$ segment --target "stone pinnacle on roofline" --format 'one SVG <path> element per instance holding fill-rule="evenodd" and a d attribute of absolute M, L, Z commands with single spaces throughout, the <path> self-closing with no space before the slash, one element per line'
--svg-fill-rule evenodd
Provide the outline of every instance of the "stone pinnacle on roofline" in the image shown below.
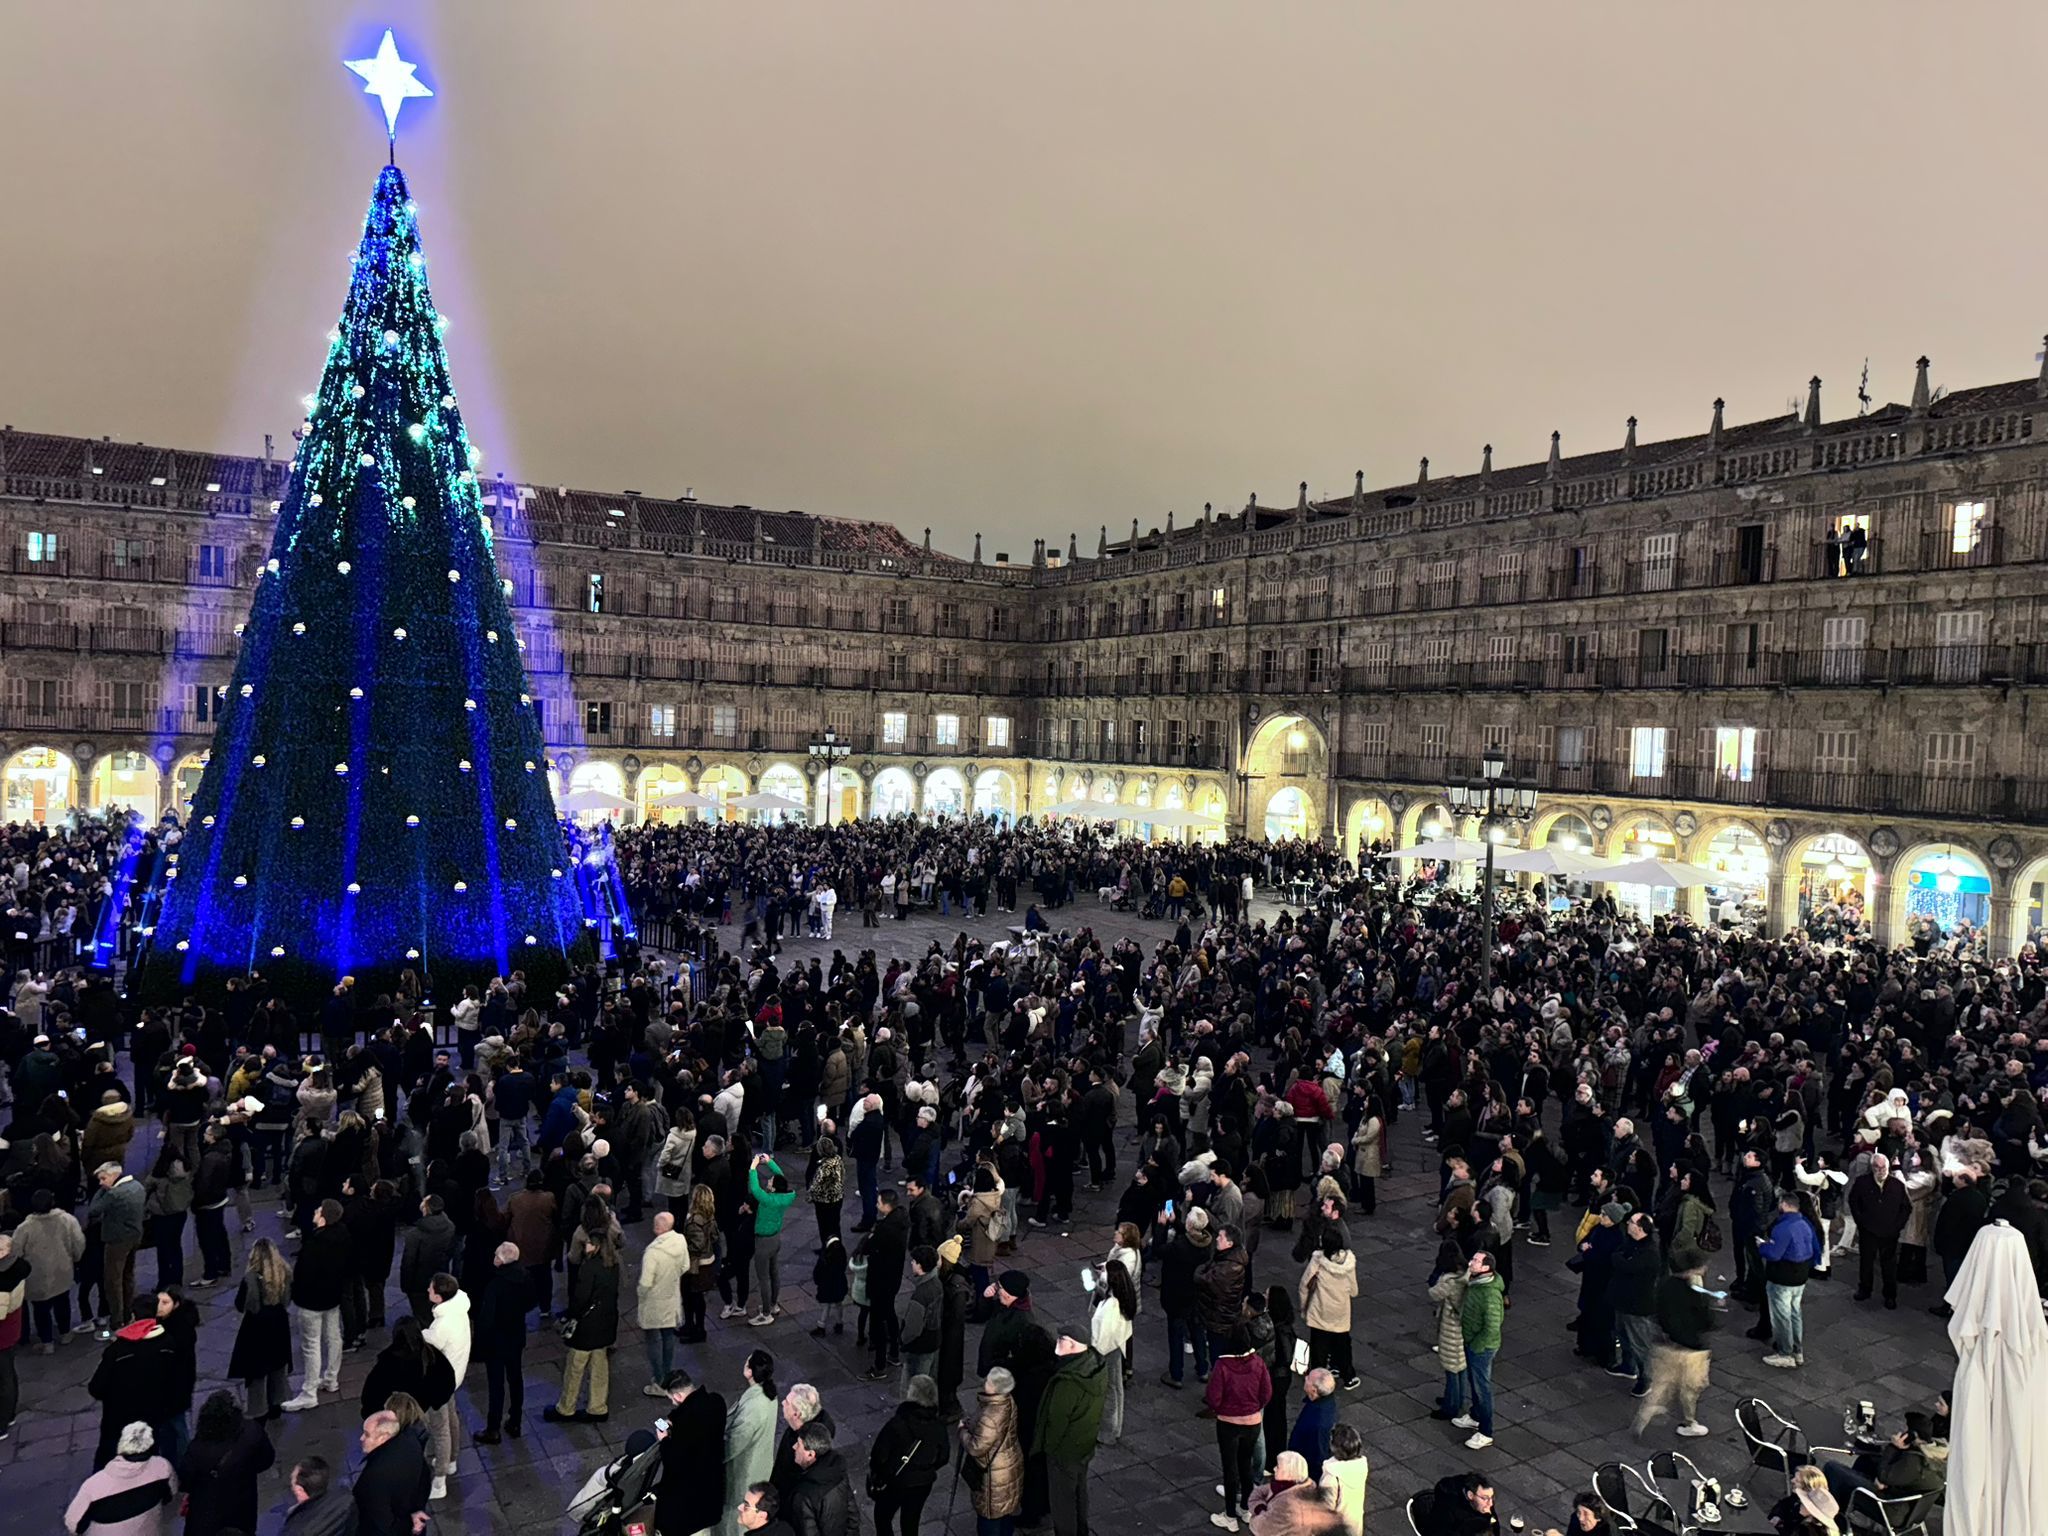
<path fill-rule="evenodd" d="M 1637 418 L 1632 415 L 1627 420 L 1626 434 L 1623 449 L 1623 462 L 1633 462 L 1637 446 Z"/>
<path fill-rule="evenodd" d="M 1924 355 L 1917 359 L 1915 381 L 1911 402 L 1911 408 L 1916 414 L 1926 412 L 1930 403 L 1929 376 L 1930 359 Z"/>
<path fill-rule="evenodd" d="M 1820 392 L 1822 381 L 1819 376 L 1814 376 L 1810 379 L 1803 423 L 1808 431 L 1816 430 L 1821 424 Z"/>

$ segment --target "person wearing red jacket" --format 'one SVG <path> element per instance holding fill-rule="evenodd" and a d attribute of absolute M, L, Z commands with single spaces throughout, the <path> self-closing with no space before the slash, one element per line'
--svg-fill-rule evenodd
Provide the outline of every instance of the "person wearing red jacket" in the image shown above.
<path fill-rule="evenodd" d="M 1206 1407 L 1215 1420 L 1219 1454 L 1222 1464 L 1225 1508 L 1210 1517 L 1211 1524 L 1233 1533 L 1249 1520 L 1248 1503 L 1258 1480 L 1254 1454 L 1273 1389 L 1269 1367 L 1256 1351 L 1247 1330 L 1241 1325 L 1230 1332 L 1226 1349 L 1212 1364 L 1205 1397 Z"/>

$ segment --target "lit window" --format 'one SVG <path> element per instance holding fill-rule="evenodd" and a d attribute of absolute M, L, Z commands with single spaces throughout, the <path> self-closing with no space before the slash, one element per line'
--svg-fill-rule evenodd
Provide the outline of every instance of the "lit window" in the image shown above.
<path fill-rule="evenodd" d="M 655 704 L 650 706 L 649 715 L 649 728 L 652 735 L 659 738 L 672 739 L 676 731 L 676 709 L 674 705 Z"/>
<path fill-rule="evenodd" d="M 1957 502 L 1952 509 L 1951 530 L 1951 553 L 1961 555 L 1972 553 L 1978 547 L 1987 520 L 1988 506 L 1985 502 Z"/>
<path fill-rule="evenodd" d="M 1664 777 L 1666 753 L 1667 729 L 1660 727 L 1638 726 L 1631 729 L 1631 749 L 1630 760 L 1632 777 L 1642 779 L 1656 779 Z"/>
<path fill-rule="evenodd" d="M 882 715 L 882 738 L 885 743 L 894 744 L 904 744 L 907 740 L 907 729 L 908 715 L 904 712 L 890 711 Z"/>
<path fill-rule="evenodd" d="M 959 744 L 959 716 L 951 714 L 934 715 L 934 744 L 941 746 L 950 746 Z"/>
<path fill-rule="evenodd" d="M 1717 727 L 1714 738 L 1715 772 L 1720 779 L 1733 782 L 1751 782 L 1755 773 L 1756 729 L 1748 727 Z"/>
<path fill-rule="evenodd" d="M 55 563 L 58 558 L 58 535 L 50 532 L 30 531 L 27 535 L 27 560 L 32 563 Z"/>
<path fill-rule="evenodd" d="M 1008 748 L 1011 743 L 1011 720 L 1007 717 L 987 717 L 984 721 L 984 746 L 991 748 Z"/>
<path fill-rule="evenodd" d="M 720 704 L 712 706 L 712 735 L 722 738 L 732 738 L 738 734 L 738 714 L 736 705 L 726 704 Z"/>
<path fill-rule="evenodd" d="M 604 613 L 604 575 L 600 572 L 591 572 L 587 578 L 587 610 L 592 613 Z"/>

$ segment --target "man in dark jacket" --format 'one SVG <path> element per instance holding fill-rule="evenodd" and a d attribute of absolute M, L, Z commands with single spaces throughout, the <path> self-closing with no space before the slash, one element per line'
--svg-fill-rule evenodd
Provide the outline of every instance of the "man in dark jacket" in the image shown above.
<path fill-rule="evenodd" d="M 912 1286 L 899 1314 L 898 1325 L 906 1377 L 934 1376 L 941 1339 L 943 1316 L 943 1285 L 938 1271 L 937 1249 L 927 1244 L 913 1247 L 910 1252 Z"/>
<path fill-rule="evenodd" d="M 1039 1402 L 1031 1444 L 1032 1454 L 1043 1456 L 1053 1523 L 1057 1536 L 1086 1536 L 1088 1529 L 1088 1478 L 1100 1423 L 1111 1362 L 1083 1341 L 1063 1332 L 1054 1346 L 1059 1362 Z"/>
<path fill-rule="evenodd" d="M 899 1192 L 892 1186 L 879 1192 L 878 1207 L 880 1214 L 865 1243 L 868 1259 L 868 1285 L 874 1365 L 864 1379 L 885 1380 L 891 1366 L 900 1363 L 899 1327 L 895 1301 L 903 1279 L 908 1240 L 908 1216 L 901 1208 Z"/>
<path fill-rule="evenodd" d="M 1176 1389 L 1182 1387 L 1187 1342 L 1192 1341 L 1197 1380 L 1206 1382 L 1210 1363 L 1209 1340 L 1199 1312 L 1196 1279 L 1211 1254 L 1206 1212 L 1190 1211 L 1181 1230 L 1173 1231 L 1166 1241 L 1161 1258 L 1160 1302 L 1168 1324 L 1168 1371 L 1161 1378 L 1163 1384 Z"/>
<path fill-rule="evenodd" d="M 870 1454 L 866 1488 L 873 1502 L 876 1536 L 888 1536 L 900 1516 L 901 1531 L 915 1536 L 922 1508 L 935 1481 L 950 1459 L 950 1441 L 938 1411 L 939 1392 L 930 1377 L 921 1374 L 910 1377 L 902 1404 L 876 1434 Z"/>
<path fill-rule="evenodd" d="M 1421 1526 L 1424 1536 L 1498 1536 L 1501 1527 L 1494 1509 L 1495 1490 L 1490 1479 L 1478 1473 L 1451 1474 L 1438 1480 L 1433 1489 L 1429 1511 Z"/>
<path fill-rule="evenodd" d="M 157 1297 L 152 1293 L 133 1301 L 130 1319 L 115 1335 L 102 1354 L 88 1385 L 89 1394 L 102 1405 L 102 1424 L 94 1460 L 95 1469 L 103 1467 L 114 1457 L 123 1428 L 134 1421 L 157 1427 L 172 1417 L 178 1374 L 175 1343 L 156 1317 Z"/>
<path fill-rule="evenodd" d="M 485 1426 L 474 1436 L 478 1444 L 500 1444 L 501 1429 L 516 1439 L 522 1434 L 523 1396 L 523 1353 L 528 1335 L 527 1316 L 535 1304 L 531 1283 L 515 1243 L 501 1243 L 494 1253 L 492 1272 L 477 1301 L 471 1321 L 473 1354 L 486 1365 L 489 1398 Z"/>
<path fill-rule="evenodd" d="M 426 1514 L 431 1479 L 424 1424 L 401 1427 L 396 1415 L 387 1410 L 371 1414 L 363 1423 L 360 1440 L 365 1457 L 353 1486 L 358 1536 L 415 1536 L 415 1517 Z"/>
<path fill-rule="evenodd" d="M 1769 1176 L 1762 1164 L 1761 1154 L 1753 1148 L 1742 1152 L 1739 1175 L 1730 1200 L 1732 1247 L 1736 1270 L 1734 1293 L 1744 1301 L 1754 1302 L 1762 1295 L 1761 1263 L 1756 1252 L 1756 1242 L 1770 1228 L 1776 1205 Z"/>
<path fill-rule="evenodd" d="M 1665 1268 L 1652 1217 L 1642 1211 L 1628 1214 L 1623 1223 L 1624 1238 L 1615 1246 L 1611 1260 L 1609 1289 L 1621 1351 L 1613 1373 L 1634 1375 L 1633 1396 L 1643 1398 L 1649 1394 L 1657 1286 Z"/>
<path fill-rule="evenodd" d="M 1035 1332 L 1044 1334 L 1033 1313 L 1030 1297 L 1030 1276 L 1020 1271 L 1005 1271 L 989 1289 L 998 1307 L 985 1325 L 977 1356 L 977 1375 L 984 1376 L 996 1366 L 1013 1367 L 1018 1345 L 1025 1335 Z"/>
<path fill-rule="evenodd" d="M 331 1467 L 325 1458 L 309 1454 L 293 1466 L 290 1473 L 289 1488 L 293 1501 L 281 1528 L 281 1536 L 352 1536 L 356 1529 L 356 1509 L 351 1493 L 333 1487 Z"/>
<path fill-rule="evenodd" d="M 1707 1383 L 1710 1359 L 1709 1338 L 1715 1327 L 1713 1311 L 1701 1283 L 1700 1269 L 1680 1274 L 1665 1274 L 1657 1283 L 1656 1318 L 1663 1340 L 1653 1347 L 1650 1391 L 1636 1414 L 1635 1432 L 1639 1437 L 1675 1396 L 1682 1417 L 1676 1433 L 1689 1438 L 1702 1437 L 1711 1432 L 1697 1417 L 1698 1400 Z"/>
<path fill-rule="evenodd" d="M 1953 1286 L 1977 1233 L 1990 1219 L 1990 1193 L 1983 1176 L 1984 1170 L 1974 1165 L 1965 1165 L 1952 1178 L 1935 1220 L 1932 1245 L 1942 1260 L 1944 1276 L 1949 1285 Z M 1944 1299 L 1929 1309 L 1943 1318 L 1952 1315 L 1952 1308 Z"/>
<path fill-rule="evenodd" d="M 920 1172 L 906 1175 L 908 1242 L 911 1249 L 923 1245 L 938 1246 L 951 1231 L 952 1223 L 943 1204 L 930 1190 Z"/>
<path fill-rule="evenodd" d="M 303 1375 L 299 1394 L 282 1406 L 293 1413 L 318 1406 L 318 1391 L 337 1391 L 342 1341 L 341 1304 L 354 1275 L 353 1251 L 340 1201 L 324 1200 L 315 1209 L 297 1262 L 293 1265 L 290 1291 Z"/>
<path fill-rule="evenodd" d="M 459 1269 L 460 1234 L 445 1209 L 443 1197 L 429 1194 L 421 1202 L 421 1215 L 405 1236 L 400 1264 L 400 1285 L 416 1319 L 424 1325 L 432 1320 L 432 1305 L 427 1292 L 434 1275 Z"/>
<path fill-rule="evenodd" d="M 1911 1217 L 1911 1201 L 1903 1182 L 1894 1172 L 1889 1158 L 1881 1152 L 1872 1155 L 1869 1170 L 1851 1186 L 1847 1200 L 1855 1221 L 1859 1260 L 1859 1284 L 1854 1298 L 1862 1302 L 1871 1296 L 1874 1270 L 1881 1281 L 1885 1308 L 1894 1309 L 1897 1303 L 1899 1241 Z"/>
<path fill-rule="evenodd" d="M 860 1519 L 858 1506 L 848 1469 L 841 1454 L 833 1448 L 833 1431 L 815 1419 L 796 1436 L 795 1453 L 799 1474 L 787 1515 L 798 1536 L 860 1536 Z"/>
<path fill-rule="evenodd" d="M 667 1430 L 660 1431 L 662 1472 L 657 1491 L 655 1524 L 660 1536 L 692 1536 L 716 1527 L 727 1513 L 725 1481 L 727 1408 L 722 1395 L 697 1386 L 687 1369 L 673 1370 L 663 1383 L 670 1403 Z"/>
<path fill-rule="evenodd" d="M 1102 1067 L 1090 1070 L 1088 1088 L 1076 1104 L 1073 1117 L 1074 1128 L 1089 1163 L 1091 1188 L 1099 1190 L 1116 1177 L 1116 1163 L 1113 1140 L 1117 1099 Z"/>
<path fill-rule="evenodd" d="M 1198 1312 L 1211 1340 L 1225 1340 L 1240 1325 L 1248 1282 L 1249 1258 L 1236 1227 L 1224 1226 L 1216 1232 L 1213 1257 L 1194 1276 Z"/>

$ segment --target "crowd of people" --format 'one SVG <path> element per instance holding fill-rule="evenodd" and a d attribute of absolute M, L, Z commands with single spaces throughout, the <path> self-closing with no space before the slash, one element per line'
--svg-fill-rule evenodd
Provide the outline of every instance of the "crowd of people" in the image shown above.
<path fill-rule="evenodd" d="M 1576 1350 L 1636 1398 L 1636 1429 L 1699 1436 L 1715 1333 L 1744 1308 L 1769 1366 L 1802 1367 L 1806 1285 L 1853 1261 L 1860 1300 L 1889 1306 L 1937 1260 L 1951 1278 L 1986 1221 L 2009 1221 L 2048 1278 L 2048 1189 L 2034 1175 L 2048 1075 L 2048 969 L 2033 951 L 1997 964 L 1959 938 L 1887 953 L 1867 940 L 1826 944 L 1510 899 L 1487 934 L 1461 893 L 1303 847 L 1146 845 L 1057 830 L 901 820 L 822 829 L 717 825 L 622 833 L 615 849 L 647 945 L 538 996 L 517 973 L 433 1010 L 420 975 L 372 998 L 347 985 L 297 1010 L 254 975 L 214 1005 L 131 1011 L 105 983 L 15 963 L 0 1031 L 10 1103 L 0 1167 L 0 1439 L 17 1411 L 16 1358 L 96 1336 L 100 1440 L 70 1528 L 153 1532 L 184 1497 L 188 1532 L 253 1532 L 276 1419 L 334 1401 L 348 1354 L 373 1357 L 359 1396 L 360 1451 L 283 1466 L 291 1532 L 414 1533 L 452 1486 L 464 1442 L 494 1448 L 528 1427 L 529 1341 L 553 1327 L 566 1348 L 539 1417 L 572 1426 L 612 1416 L 616 1351 L 637 1330 L 658 1424 L 604 1479 L 621 1498 L 644 1492 L 661 1536 L 712 1530 L 852 1536 L 863 1518 L 910 1536 L 943 1472 L 955 1464 L 983 1536 L 1086 1532 L 1095 1449 L 1122 1439 L 1143 1348 L 1160 1349 L 1159 1392 L 1186 1392 L 1190 1366 L 1218 1446 L 1217 1528 L 1266 1536 L 1363 1530 L 1370 1445 L 1342 1409 L 1371 1374 L 1353 1314 L 1360 1287 L 1426 1286 L 1445 1383 L 1436 1415 L 1462 1432 L 1465 1454 L 1425 1502 L 1431 1532 L 1497 1530 L 1484 1456 L 1498 1433 L 1492 1366 L 1512 1340 L 1516 1265 L 1558 1261 L 1577 1273 Z M 1437 1249 L 1404 1271 L 1360 1277 L 1354 1231 L 1372 1220 L 1402 1116 L 1438 1165 Z M 869 1380 L 893 1384 L 900 1405 L 864 1448 L 843 1435 L 815 1386 L 778 1383 L 777 1330 L 842 1338 L 848 1307 Z M 1945 1445 L 1927 1425 L 1862 1468 L 1835 1468 L 1772 1516 L 1794 1536 L 1833 1536 L 1855 1487 L 1927 1489 Z M 1102 1221 L 1085 1322 L 1049 1323 L 1019 1257 L 1038 1233 Z M 905 903 L 1040 919 L 895 954 L 875 927 Z M 232 1384 L 199 1398 L 194 1289 L 233 1286 Z M 785 965 L 782 940 L 815 922 L 823 889 L 864 918 L 859 940 Z M 751 1330 L 739 1379 L 711 1381 L 689 1348 L 713 1329 Z M 1158 913 L 1149 941 L 1097 937 L 1090 901 Z M 1301 876 L 1317 890 L 1306 909 L 1254 912 L 1246 888 Z M 254 1237 L 251 1201 L 278 1199 L 284 1242 Z M 14 828 L 15 873 L 42 868 L 40 830 Z M 1572 1531 L 1607 1529 L 1591 1492 L 1564 1515 Z M 816 1311 L 791 1316 L 791 1267 L 807 1267 Z M 1734 1294 L 1708 1290 L 1706 1264 L 1725 1251 Z M 486 1410 L 465 1424 L 459 1406 L 480 1368 Z"/>

